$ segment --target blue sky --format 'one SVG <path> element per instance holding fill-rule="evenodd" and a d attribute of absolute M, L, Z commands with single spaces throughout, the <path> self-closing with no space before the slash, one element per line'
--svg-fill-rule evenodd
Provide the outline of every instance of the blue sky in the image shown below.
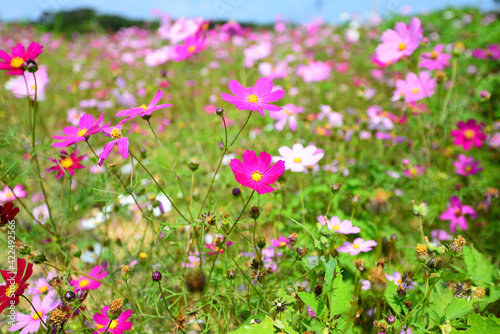
<path fill-rule="evenodd" d="M 340 14 L 346 12 L 350 13 L 357 12 L 364 14 L 370 13 L 375 7 L 379 13 L 384 15 L 400 11 L 406 6 L 410 6 L 413 13 L 418 13 L 424 10 L 440 9 L 449 5 L 458 6 L 472 5 L 485 10 L 493 9 L 495 5 L 493 0 L 24 0 L 20 2 L 11 1 L 9 6 L 3 6 L 0 16 L 1 20 L 37 19 L 43 11 L 55 11 L 63 9 L 72 9 L 85 6 L 95 8 L 99 13 L 118 14 L 126 17 L 142 19 L 152 18 L 151 9 L 156 8 L 169 13 L 174 17 L 184 16 L 188 17 L 199 16 L 210 19 L 234 19 L 239 21 L 265 23 L 272 22 L 275 16 L 279 14 L 283 17 L 298 22 L 306 22 L 320 13 L 328 22 L 340 22 Z M 320 12 L 316 6 L 318 2 L 323 4 Z"/>

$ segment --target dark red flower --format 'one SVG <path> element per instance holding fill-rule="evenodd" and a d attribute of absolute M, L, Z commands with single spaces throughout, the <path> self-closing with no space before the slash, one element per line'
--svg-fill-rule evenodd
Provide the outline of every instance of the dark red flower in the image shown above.
<path fill-rule="evenodd" d="M 17 207 L 14 207 L 13 203 L 12 202 L 8 202 L 3 205 L 4 206 L 0 205 L 0 227 L 5 225 L 9 223 L 19 212 L 21 210 Z"/>
<path fill-rule="evenodd" d="M 5 281 L 7 285 L 3 286 L 0 286 L 0 314 L 8 307 L 16 305 L 19 303 L 19 298 L 25 291 L 29 284 L 25 282 L 32 276 L 33 270 L 33 264 L 29 263 L 24 259 L 18 257 L 17 262 L 17 274 L 9 271 L 0 270 L 0 272 Z"/>

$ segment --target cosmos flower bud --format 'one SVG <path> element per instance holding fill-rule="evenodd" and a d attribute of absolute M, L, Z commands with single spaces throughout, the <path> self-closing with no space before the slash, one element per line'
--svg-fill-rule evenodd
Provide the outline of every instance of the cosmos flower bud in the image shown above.
<path fill-rule="evenodd" d="M 308 249 L 306 248 L 297 248 L 297 258 L 300 259 L 304 258 L 307 254 Z"/>
<path fill-rule="evenodd" d="M 33 263 L 37 264 L 41 264 L 47 261 L 45 254 L 39 251 L 33 251 L 31 254 L 31 255 L 33 258 Z"/>
<path fill-rule="evenodd" d="M 188 166 L 193 172 L 197 170 L 199 166 L 199 159 L 196 157 L 194 157 L 190 159 L 188 163 Z"/>
<path fill-rule="evenodd" d="M 260 211 L 258 207 L 254 206 L 250 209 L 249 215 L 250 214 L 251 219 L 255 219 L 259 218 L 260 214 Z"/>
<path fill-rule="evenodd" d="M 491 95 L 487 90 L 482 90 L 480 93 L 480 95 L 481 99 L 485 100 L 485 101 L 490 99 Z"/>
<path fill-rule="evenodd" d="M 70 253 L 72 257 L 79 258 L 81 255 L 81 250 L 76 244 L 72 243 L 70 246 Z"/>
<path fill-rule="evenodd" d="M 154 273 L 153 271 L 152 277 L 153 281 L 157 282 L 161 281 L 162 277 L 162 276 L 161 272 L 157 271 L 155 271 Z"/>
<path fill-rule="evenodd" d="M 219 107 L 220 108 L 217 108 L 215 112 L 216 112 L 217 115 L 222 117 L 224 114 L 224 109 Z"/>
<path fill-rule="evenodd" d="M 422 244 L 418 244 L 416 248 L 417 252 L 417 259 L 419 262 L 423 262 L 427 260 L 428 251 L 426 246 Z"/>
<path fill-rule="evenodd" d="M 431 269 L 437 270 L 441 268 L 442 266 L 442 259 L 438 257 L 431 257 L 427 262 L 427 266 Z"/>
<path fill-rule="evenodd" d="M 355 194 L 352 199 L 352 203 L 357 205 L 358 204 L 360 203 L 360 198 L 358 194 Z"/>
<path fill-rule="evenodd" d="M 257 246 L 261 249 L 265 248 L 267 241 L 265 237 L 264 236 L 260 236 L 257 241 Z"/>
<path fill-rule="evenodd" d="M 331 186 L 331 190 L 333 194 L 337 194 L 340 190 L 342 186 L 342 184 L 340 183 L 335 183 Z"/>
<path fill-rule="evenodd" d="M 391 314 L 389 314 L 386 318 L 386 319 L 389 324 L 393 324 L 396 320 L 395 316 Z"/>
<path fill-rule="evenodd" d="M 162 77 L 166 77 L 167 75 L 167 71 L 166 70 L 162 70 L 161 69 L 160 74 Z"/>
<path fill-rule="evenodd" d="M 454 56 L 458 56 L 464 52 L 465 50 L 465 45 L 461 42 L 456 42 L 454 46 L 453 47 L 452 53 Z"/>
<path fill-rule="evenodd" d="M 237 197 L 241 195 L 241 189 L 239 188 L 233 188 L 232 193 L 235 197 Z"/>
<path fill-rule="evenodd" d="M 130 275 L 130 270 L 129 266 L 125 265 L 120 265 L 121 272 L 121 276 L 122 280 L 127 281 L 129 279 Z M 154 276 L 154 273 L 153 274 Z M 153 279 L 154 281 L 154 278 Z"/>
<path fill-rule="evenodd" d="M 16 249 L 23 255 L 29 255 L 30 253 L 30 247 L 26 244 L 20 241 L 21 240 L 16 240 L 15 245 Z"/>
<path fill-rule="evenodd" d="M 453 243 L 449 245 L 449 248 L 451 252 L 455 255 L 459 255 L 462 251 L 463 250 L 463 246 L 466 244 L 466 240 L 460 235 L 455 238 Z"/>
<path fill-rule="evenodd" d="M 39 67 L 38 66 L 38 65 L 34 60 L 30 59 L 29 58 L 26 62 L 26 63 L 25 67 L 28 72 L 33 73 L 37 72 Z"/>
<path fill-rule="evenodd" d="M 76 295 L 73 291 L 67 291 L 64 296 L 64 300 L 67 302 L 71 302 L 75 299 Z"/>
<path fill-rule="evenodd" d="M 354 262 L 355 267 L 359 270 L 362 271 L 364 270 L 364 265 L 365 261 L 361 259 L 356 259 Z"/>
<path fill-rule="evenodd" d="M 228 270 L 227 274 L 227 278 L 230 280 L 231 280 L 235 279 L 236 275 L 235 271 L 233 269 L 229 269 L 231 270 Z"/>
<path fill-rule="evenodd" d="M 415 201 L 412 200 L 412 207 L 413 213 L 415 216 L 424 217 L 426 216 L 428 212 L 428 208 L 426 203 L 425 202 L 419 203 L 421 204 L 416 204 Z"/>

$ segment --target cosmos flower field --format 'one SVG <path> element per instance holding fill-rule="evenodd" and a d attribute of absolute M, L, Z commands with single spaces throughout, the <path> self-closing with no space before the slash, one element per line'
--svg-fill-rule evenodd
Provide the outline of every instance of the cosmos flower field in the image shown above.
<path fill-rule="evenodd" d="M 199 18 L 172 18 L 158 10 L 159 28 L 124 28 L 116 33 L 57 35 L 32 26 L 9 24 L 0 25 L 0 146 L 0 201 L 2 254 L 0 292 L 0 333 L 288 333 L 500 333 L 499 251 L 500 57 L 500 25 L 497 15 L 470 9 L 449 9 L 417 16 L 394 16 L 384 19 L 375 15 L 363 21 L 355 16 L 338 26 L 317 19 L 300 26 L 278 18 L 271 28 L 243 26 L 234 21 L 218 24 Z"/>

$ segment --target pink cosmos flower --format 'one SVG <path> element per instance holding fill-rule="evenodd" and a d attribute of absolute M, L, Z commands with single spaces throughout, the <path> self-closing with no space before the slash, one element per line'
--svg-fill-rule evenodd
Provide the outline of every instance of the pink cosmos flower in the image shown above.
<path fill-rule="evenodd" d="M 316 317 L 316 315 L 313 309 L 309 306 L 308 305 L 307 310 L 308 315 L 314 318 Z"/>
<path fill-rule="evenodd" d="M 444 48 L 444 44 L 438 44 L 434 49 L 434 51 L 430 52 L 426 52 L 422 54 L 422 60 L 419 65 L 420 68 L 425 68 L 429 70 L 442 70 L 446 67 L 450 67 L 449 59 L 451 59 L 451 55 L 443 53 L 442 52 Z"/>
<path fill-rule="evenodd" d="M 340 218 L 336 216 L 331 218 L 330 220 L 325 216 L 318 216 L 317 218 L 320 223 L 324 226 L 327 225 L 329 230 L 332 230 L 340 234 L 349 234 L 358 233 L 362 230 L 358 227 L 354 227 L 351 221 L 347 220 L 340 221 Z"/>
<path fill-rule="evenodd" d="M 468 119 L 467 123 L 461 122 L 457 122 L 458 130 L 451 131 L 451 135 L 455 137 L 454 144 L 458 146 L 462 146 L 467 151 L 471 149 L 473 145 L 478 148 L 482 146 L 484 141 L 487 137 L 483 131 L 484 123 L 476 123 L 476 121 L 472 119 Z"/>
<path fill-rule="evenodd" d="M 353 242 L 353 243 L 346 242 L 345 241 L 343 246 L 337 248 L 337 251 L 343 253 L 350 253 L 351 256 L 359 254 L 361 252 L 367 252 L 377 245 L 377 243 L 373 240 L 364 241 L 364 239 L 360 238 L 356 238 Z"/>
<path fill-rule="evenodd" d="M 289 243 L 289 242 L 288 238 L 284 237 L 285 236 L 281 236 L 277 239 L 273 239 L 272 242 L 272 246 L 277 247 L 284 247 L 288 245 Z"/>
<path fill-rule="evenodd" d="M 425 166 L 421 165 L 415 165 L 403 171 L 403 174 L 409 178 L 412 179 L 416 177 L 425 173 Z"/>
<path fill-rule="evenodd" d="M 0 203 L 11 202 L 16 200 L 16 197 L 20 199 L 26 197 L 27 193 L 21 184 L 19 184 L 12 188 L 12 189 L 7 186 L 4 187 L 3 191 L 0 191 Z"/>
<path fill-rule="evenodd" d="M 105 144 L 102 151 L 99 156 L 98 167 L 102 166 L 103 162 L 108 158 L 109 154 L 115 145 L 116 144 L 121 155 L 122 155 L 123 159 L 127 159 L 129 156 L 129 141 L 128 137 L 124 137 L 121 131 L 121 125 L 118 125 L 114 127 L 104 127 L 102 130 L 106 136 L 114 138 L 113 140 Z"/>
<path fill-rule="evenodd" d="M 93 278 L 100 280 L 106 276 L 108 272 L 103 270 L 103 266 L 95 266 L 88 275 L 90 278 L 83 276 L 77 279 L 72 279 L 69 284 L 74 287 L 75 291 L 82 290 L 94 290 L 98 289 L 101 285 L 101 283 L 92 279 Z"/>
<path fill-rule="evenodd" d="M 302 78 L 305 82 L 317 82 L 327 80 L 330 76 L 331 69 L 328 64 L 320 61 L 312 61 L 307 64 L 301 64 L 297 69 L 297 75 Z"/>
<path fill-rule="evenodd" d="M 315 146 L 311 144 L 305 148 L 300 143 L 296 143 L 290 148 L 286 146 L 281 146 L 278 150 L 281 156 L 272 158 L 275 160 L 279 159 L 283 159 L 285 164 L 285 168 L 294 172 L 301 172 L 305 171 L 308 166 L 313 166 L 319 162 L 323 158 L 324 154 L 323 150 L 319 149 Z"/>
<path fill-rule="evenodd" d="M 151 102 L 147 106 L 143 104 L 141 106 L 128 109 L 119 112 L 114 116 L 121 117 L 128 116 L 117 124 L 120 125 L 138 116 L 144 117 L 149 116 L 153 113 L 151 112 L 168 107 L 172 107 L 172 104 L 165 104 L 157 105 L 157 104 L 163 96 L 165 92 L 158 90 L 155 96 Z"/>
<path fill-rule="evenodd" d="M 109 306 L 104 306 L 101 311 L 101 313 L 96 313 L 93 317 L 94 325 L 96 329 L 93 333 L 94 334 L 104 333 L 108 327 L 107 332 L 113 334 L 121 334 L 125 331 L 132 329 L 133 323 L 126 320 L 132 315 L 132 310 L 128 310 L 122 313 L 119 317 L 112 321 L 108 316 Z"/>
<path fill-rule="evenodd" d="M 103 127 L 107 127 L 110 123 L 107 124 L 100 127 L 100 125 L 103 120 L 105 114 L 103 112 L 98 120 L 94 122 L 94 117 L 89 114 L 85 114 L 80 118 L 78 127 L 68 126 L 63 129 L 63 133 L 67 136 L 58 136 L 60 135 L 53 136 L 53 138 L 60 141 L 52 144 L 52 146 L 57 147 L 67 147 L 71 145 L 81 141 L 85 141 L 87 137 L 93 134 L 97 133 L 101 131 Z"/>
<path fill-rule="evenodd" d="M 476 49 L 472 52 L 472 56 L 479 59 L 486 59 L 484 60 L 490 59 L 495 60 L 500 59 L 500 48 L 498 44 L 493 44 L 488 47 L 488 49 Z"/>
<path fill-rule="evenodd" d="M 270 185 L 276 182 L 283 173 L 285 169 L 285 162 L 280 160 L 271 167 L 271 155 L 266 152 L 261 152 L 257 158 L 255 151 L 248 150 L 243 154 L 242 159 L 243 163 L 237 159 L 233 159 L 230 161 L 230 165 L 237 182 L 244 186 L 248 187 L 254 190 L 259 194 L 264 194 L 274 191 L 274 188 L 270 187 Z"/>
<path fill-rule="evenodd" d="M 288 123 L 291 131 L 295 132 L 297 127 L 297 114 L 303 113 L 303 107 L 297 106 L 293 104 L 286 104 L 281 111 L 274 111 L 270 112 L 270 117 L 278 121 L 274 124 L 274 128 L 279 131 L 283 131 L 284 128 L 288 121 Z"/>
<path fill-rule="evenodd" d="M 412 18 L 409 26 L 401 22 L 396 23 L 395 30 L 389 29 L 382 34 L 382 43 L 376 49 L 376 57 L 381 63 L 395 62 L 405 56 L 410 56 L 418 47 L 423 37 L 423 33 L 421 25 L 421 21 L 417 18 Z"/>
<path fill-rule="evenodd" d="M 13 75 L 22 75 L 24 71 L 23 66 L 28 59 L 34 60 L 37 56 L 41 54 L 43 50 L 43 46 L 35 42 L 31 42 L 27 49 L 27 51 L 22 44 L 18 44 L 11 49 L 12 56 L 8 54 L 4 51 L 0 49 L 0 70 L 6 70 L 10 71 L 6 74 Z"/>
<path fill-rule="evenodd" d="M 26 82 L 22 76 L 17 76 L 10 79 L 5 85 L 6 89 L 10 90 L 16 98 L 24 98 L 28 95 L 27 90 L 26 83 L 27 85 L 30 98 L 34 101 L 35 91 L 37 95 L 37 101 L 45 101 L 45 89 L 50 80 L 49 79 L 47 71 L 47 66 L 41 65 L 36 73 L 36 84 L 33 75 L 26 75 Z"/>
<path fill-rule="evenodd" d="M 317 116 L 317 120 L 321 120 L 327 117 L 329 125 L 333 127 L 341 127 L 343 124 L 343 116 L 340 112 L 333 111 L 331 107 L 327 105 L 320 105 L 320 112 Z"/>
<path fill-rule="evenodd" d="M 209 243 L 211 244 L 205 244 L 205 247 L 212 251 L 207 253 L 208 256 L 215 255 L 218 253 L 223 254 L 225 250 L 224 248 L 219 248 L 219 246 L 218 245 L 214 243 Z M 236 242 L 229 241 L 224 245 L 226 245 L 226 249 L 235 243 Z M 224 244 L 224 241 L 220 241 L 221 244 Z"/>
<path fill-rule="evenodd" d="M 265 115 L 263 110 L 274 111 L 280 111 L 282 108 L 269 103 L 277 101 L 284 97 L 285 91 L 279 90 L 272 91 L 273 85 L 272 81 L 267 78 L 259 78 L 253 87 L 244 88 L 237 80 L 231 80 L 228 86 L 235 96 L 224 93 L 221 93 L 221 97 L 227 102 L 234 104 L 238 110 L 258 111 L 263 116 Z"/>
<path fill-rule="evenodd" d="M 466 214 L 470 215 L 472 219 L 475 219 L 477 216 L 476 212 L 471 206 L 463 205 L 458 197 L 450 197 L 450 205 L 447 206 L 447 210 L 438 217 L 442 220 L 450 220 L 450 232 L 455 233 L 457 223 L 462 230 L 467 230 L 467 221 L 465 217 Z"/>
<path fill-rule="evenodd" d="M 395 285 L 399 286 L 403 286 L 404 288 L 409 290 L 414 289 L 414 286 L 418 285 L 417 283 L 412 281 L 411 279 L 406 279 L 403 283 L 403 276 L 398 272 L 393 272 L 392 276 L 386 273 L 385 276 L 386 277 L 388 281 L 392 281 Z"/>
<path fill-rule="evenodd" d="M 66 172 L 73 176 L 75 172 L 75 169 L 82 169 L 86 167 L 80 164 L 80 161 L 87 157 L 87 154 L 78 157 L 78 149 L 76 149 L 70 156 L 65 150 L 61 150 L 60 154 L 60 159 L 58 160 L 51 158 L 48 159 L 56 164 L 56 165 L 47 169 L 46 172 L 52 172 L 56 171 L 58 172 L 56 176 L 59 180 Z"/>
<path fill-rule="evenodd" d="M 34 309 L 30 305 L 30 314 L 19 313 L 15 313 L 15 318 L 17 322 L 14 325 L 10 326 L 9 331 L 13 332 L 15 331 L 22 330 L 18 333 L 22 334 L 35 333 L 39 332 L 41 326 L 46 329 L 45 325 L 43 325 L 42 320 L 46 323 L 48 319 L 49 313 L 55 309 L 58 305 L 59 301 L 55 300 L 57 295 L 56 291 L 52 291 L 44 297 L 42 302 L 39 295 L 34 296 L 31 301 L 34 307 Z"/>
<path fill-rule="evenodd" d="M 174 47 L 172 59 L 174 61 L 181 61 L 186 59 L 198 53 L 204 49 L 205 45 L 204 40 L 195 34 L 194 36 L 187 37 L 184 44 L 178 45 Z"/>
<path fill-rule="evenodd" d="M 47 276 L 47 278 L 42 277 L 38 279 L 29 287 L 28 286 L 27 293 L 30 295 L 40 295 L 54 290 L 52 286 L 48 282 L 53 279 L 55 275 L 51 272 L 49 272 Z"/>
<path fill-rule="evenodd" d="M 458 160 L 454 161 L 454 164 L 456 168 L 456 174 L 464 176 L 473 175 L 483 170 L 483 168 L 478 167 L 481 161 L 477 160 L 476 159 L 475 161 L 473 157 L 468 157 L 463 154 L 460 154 Z"/>
<path fill-rule="evenodd" d="M 426 71 L 422 71 L 418 76 L 414 73 L 408 73 L 405 80 L 397 79 L 396 85 L 396 89 L 393 94 L 392 101 L 396 101 L 404 97 L 406 103 L 414 102 L 431 96 L 435 93 L 436 84 L 436 80 L 432 78 L 430 73 Z"/>

